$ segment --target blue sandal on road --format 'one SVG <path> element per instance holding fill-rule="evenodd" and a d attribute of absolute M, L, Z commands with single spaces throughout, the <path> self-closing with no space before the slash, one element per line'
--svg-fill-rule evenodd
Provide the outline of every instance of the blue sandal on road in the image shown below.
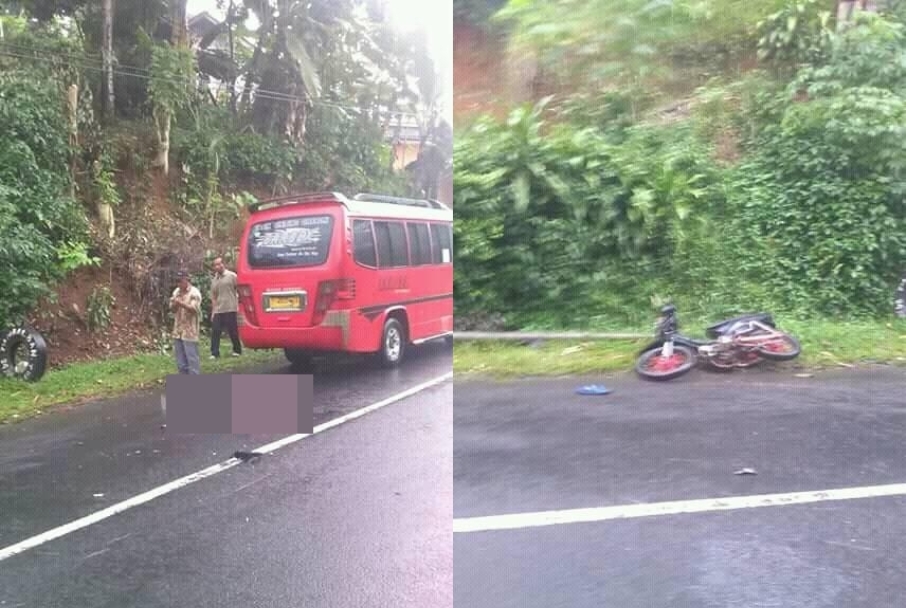
<path fill-rule="evenodd" d="M 584 386 L 576 390 L 576 394 L 583 395 L 591 396 L 604 395 L 611 393 L 611 391 L 602 385 L 590 385 Z"/>

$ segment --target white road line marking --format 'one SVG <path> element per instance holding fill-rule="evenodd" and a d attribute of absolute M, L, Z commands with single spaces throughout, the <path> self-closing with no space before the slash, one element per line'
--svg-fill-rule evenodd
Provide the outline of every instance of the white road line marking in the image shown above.
<path fill-rule="evenodd" d="M 575 523 L 597 522 L 621 519 L 766 507 L 833 501 L 906 495 L 906 483 L 800 492 L 702 499 L 564 510 L 462 518 L 453 519 L 453 533 L 460 533 L 518 529 Z"/>
<path fill-rule="evenodd" d="M 241 463 L 237 458 L 231 458 L 225 461 L 178 479 L 66 524 L 29 538 L 0 550 L 0 561 L 79 530 L 184 487 L 227 470 Z M 320 433 L 417 394 L 445 382 L 454 376 L 450 372 L 371 405 L 359 409 L 314 427 L 312 434 L 295 434 L 253 450 L 262 453 L 269 453 L 315 434 Z"/>

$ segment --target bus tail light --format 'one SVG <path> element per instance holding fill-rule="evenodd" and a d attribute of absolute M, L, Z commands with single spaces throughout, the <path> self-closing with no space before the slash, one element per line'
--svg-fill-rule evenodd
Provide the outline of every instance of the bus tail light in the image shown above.
<path fill-rule="evenodd" d="M 251 325 L 257 325 L 257 313 L 255 307 L 252 289 L 250 285 L 243 284 L 238 286 L 238 292 L 240 301 L 243 306 L 247 320 Z"/>
<path fill-rule="evenodd" d="M 356 296 L 356 286 L 355 279 L 348 278 L 337 280 L 336 295 L 337 299 L 342 300 L 353 300 Z"/>
<path fill-rule="evenodd" d="M 355 298 L 355 279 L 340 279 L 338 280 L 323 281 L 319 283 L 314 312 L 313 324 L 318 324 L 322 321 L 325 314 L 337 300 L 351 300 Z"/>

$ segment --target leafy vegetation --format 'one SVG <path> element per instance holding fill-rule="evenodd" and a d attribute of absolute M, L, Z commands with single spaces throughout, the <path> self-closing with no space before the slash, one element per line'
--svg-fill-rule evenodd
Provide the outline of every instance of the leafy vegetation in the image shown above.
<path fill-rule="evenodd" d="M 824 60 L 833 40 L 832 12 L 816 0 L 806 0 L 802 2 L 791 2 L 759 23 L 757 27 L 761 36 L 758 41 L 759 57 L 764 60 L 795 65 L 812 62 L 820 62 Z"/>
<path fill-rule="evenodd" d="M 816 320 L 890 317 L 893 291 L 906 262 L 906 209 L 903 177 L 906 44 L 902 22 L 889 15 L 861 15 L 845 25 L 835 23 L 825 2 L 750 3 L 738 24 L 722 21 L 718 10 L 733 3 L 715 1 L 702 13 L 692 5 L 638 3 L 625 19 L 609 19 L 604 1 L 579 4 L 512 2 L 497 16 L 514 24 L 514 49 L 531 48 L 541 62 L 577 62 L 583 72 L 613 84 L 604 94 L 582 79 L 570 80 L 571 94 L 514 109 L 507 121 L 482 120 L 457 136 L 455 152 L 456 311 L 461 327 L 479 324 L 494 314 L 508 327 L 641 328 L 650 322 L 651 307 L 672 298 L 692 323 L 759 308 L 770 309 L 787 319 Z M 669 80 L 646 72 L 650 67 L 677 72 L 676 57 L 691 45 L 708 45 L 732 29 L 740 38 L 726 41 L 737 58 L 760 47 L 760 65 L 744 71 L 725 69 L 675 105 L 662 112 L 653 101 L 670 97 Z M 638 95 L 640 78 L 659 89 Z M 693 71 L 703 76 L 714 69 L 704 60 Z M 595 27 L 603 22 L 623 33 Z M 672 64 L 652 57 L 673 57 Z"/>
<path fill-rule="evenodd" d="M 87 222 L 82 208 L 70 197 L 69 148 L 67 125 L 59 88 L 52 83 L 42 82 L 23 72 L 0 72 L 0 293 L 0 326 L 7 326 L 20 320 L 41 298 L 49 293 L 49 286 L 66 272 L 91 261 L 87 255 Z"/>
<path fill-rule="evenodd" d="M 95 288 L 89 296 L 86 304 L 87 320 L 87 324 L 90 331 L 106 330 L 110 325 L 111 319 L 111 309 L 117 302 L 107 286 Z"/>

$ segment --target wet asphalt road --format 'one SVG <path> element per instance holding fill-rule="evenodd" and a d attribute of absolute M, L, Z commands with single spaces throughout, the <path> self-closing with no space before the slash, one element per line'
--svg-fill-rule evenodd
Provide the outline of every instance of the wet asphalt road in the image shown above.
<path fill-rule="evenodd" d="M 290 445 L 253 463 L 247 463 L 0 562 L 0 605 L 42 608 L 195 606 L 452 606 L 452 557 L 450 525 L 452 508 L 452 384 L 448 382 L 328 431 Z M 86 406 L 0 429 L 0 547 L 4 547 L 226 459 L 236 450 L 252 450 L 278 437 L 218 436 L 169 436 L 160 427 L 162 416 L 158 391 Z M 401 370 L 388 371 L 364 365 L 338 366 L 315 376 L 315 425 L 382 400 L 451 371 L 450 349 L 438 344 L 416 349 Z M 260 372 L 292 373 L 288 365 Z"/>
<path fill-rule="evenodd" d="M 576 387 L 602 379 L 529 381 L 505 384 L 456 383 L 454 403 L 454 518 L 836 488 L 906 482 L 906 369 L 882 369 L 825 373 L 805 379 L 786 372 L 757 371 L 720 375 L 697 372 L 671 384 L 646 383 L 626 375 L 604 380 L 613 393 L 600 398 L 574 395 Z M 894 497 L 560 525 L 515 530 L 457 533 L 454 538 L 455 605 L 473 608 L 583 608 L 876 607 L 901 605 L 906 583 L 901 573 L 906 559 L 906 497 Z M 737 476 L 732 473 L 747 466 L 757 470 L 756 476 Z"/>

